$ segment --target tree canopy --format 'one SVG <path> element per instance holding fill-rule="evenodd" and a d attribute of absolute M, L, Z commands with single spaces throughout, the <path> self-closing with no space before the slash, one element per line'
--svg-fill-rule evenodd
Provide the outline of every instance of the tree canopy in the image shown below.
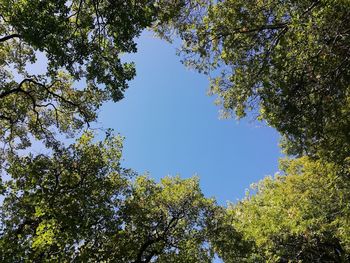
<path fill-rule="evenodd" d="M 203 196 L 197 178 L 185 179 L 166 177 L 158 183 L 146 176 L 135 176 L 134 172 L 120 168 L 122 138 L 110 136 L 101 142 L 93 143 L 92 133 L 86 133 L 74 144 L 66 148 L 62 148 L 50 156 L 42 155 L 21 157 L 12 155 L 7 172 L 12 178 L 2 184 L 2 194 L 4 198 L 0 214 L 0 262 L 72 262 L 113 262 L 117 259 L 121 262 L 201 262 L 211 262 L 214 253 L 210 245 L 209 232 L 221 231 L 215 220 L 224 212 L 214 201 Z"/>
<path fill-rule="evenodd" d="M 349 179 L 350 123 L 350 2 L 346 0 L 279 1 L 263 0 L 126 0 L 0 0 L 0 262 L 124 262 L 135 263 L 164 262 L 181 263 L 212 262 L 216 256 L 227 262 L 350 262 L 350 183 Z M 210 76 L 210 94 L 216 94 L 226 116 L 233 114 L 240 118 L 252 114 L 276 128 L 282 135 L 283 148 L 290 157 L 281 161 L 281 172 L 257 183 L 244 199 L 227 207 L 217 205 L 215 199 L 204 197 L 197 178 L 164 177 L 159 182 L 121 166 L 123 138 L 108 131 L 104 139 L 98 141 L 91 131 L 84 131 L 74 144 L 63 142 L 55 135 L 62 134 L 73 137 L 96 120 L 98 110 L 106 100 L 119 101 L 135 73 L 134 63 L 124 63 L 121 55 L 137 51 L 135 39 L 147 27 L 152 27 L 161 37 L 171 40 L 174 32 L 184 41 L 180 54 L 185 64 Z M 34 139 L 42 141 L 49 152 L 37 154 L 19 150 L 28 148 Z M 32 71 L 37 61 L 47 65 L 40 74 Z"/>
<path fill-rule="evenodd" d="M 12 148 L 18 147 L 23 148 L 29 145 L 32 137 L 39 139 L 44 139 L 49 146 L 55 142 L 54 137 L 55 130 L 63 133 L 70 134 L 96 119 L 96 111 L 104 101 L 111 99 L 117 101 L 123 98 L 123 92 L 128 86 L 127 81 L 135 77 L 135 69 L 133 63 L 123 62 L 121 56 L 126 53 L 135 52 L 136 48 L 135 38 L 161 14 L 157 1 L 148 0 L 132 1 L 84 0 L 53 0 L 9 1 L 0 1 L 0 135 L 1 141 L 11 144 Z M 32 73 L 31 69 L 38 56 L 42 63 L 47 63 L 47 69 L 39 74 Z"/>
<path fill-rule="evenodd" d="M 257 118 L 266 120 L 268 124 L 276 128 L 284 137 L 284 148 L 288 154 L 313 156 L 326 155 L 334 161 L 342 161 L 349 156 L 350 143 L 349 102 L 350 59 L 349 55 L 350 27 L 350 2 L 341 0 L 287 1 L 223 0 L 219 1 L 195 0 L 187 3 L 169 23 L 162 24 L 157 28 L 161 36 L 170 38 L 174 30 L 184 40 L 180 53 L 185 64 L 209 75 L 211 79 L 210 93 L 216 94 L 226 113 L 234 113 L 239 119 L 251 111 Z"/>
<path fill-rule="evenodd" d="M 246 198 L 237 204 L 233 204 L 228 208 L 228 212 L 236 220 L 232 221 L 235 228 L 243 234 L 243 238 L 253 243 L 250 258 L 252 262 L 348 262 L 350 258 L 350 212 L 348 203 L 350 196 L 350 182 L 343 174 L 344 167 L 323 161 L 313 161 L 306 157 L 298 159 L 281 161 L 281 173 L 273 177 L 267 177 L 253 186 L 252 194 L 248 194 Z"/>

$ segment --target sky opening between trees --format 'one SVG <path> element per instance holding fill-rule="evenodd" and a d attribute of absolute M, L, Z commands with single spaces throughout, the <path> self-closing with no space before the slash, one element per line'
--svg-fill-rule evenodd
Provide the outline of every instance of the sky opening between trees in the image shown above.
<path fill-rule="evenodd" d="M 212 262 L 218 257 L 224 262 L 348 262 L 350 258 L 350 183 L 349 174 L 350 124 L 350 2 L 346 0 L 279 1 L 261 0 L 139 0 L 121 1 L 99 0 L 0 0 L 0 162 L 1 166 L 0 191 L 0 262 Z M 121 58 L 138 51 L 136 40 L 146 29 L 165 41 L 181 42 L 177 47 L 180 62 L 209 78 L 209 94 L 214 96 L 223 118 L 239 119 L 253 116 L 257 121 L 274 128 L 281 136 L 281 149 L 285 155 L 275 176 L 268 176 L 253 185 L 244 198 L 227 206 L 219 205 L 215 199 L 204 195 L 199 183 L 200 175 L 185 179 L 179 176 L 165 176 L 160 180 L 152 179 L 152 175 L 139 174 L 131 168 L 122 166 L 122 151 L 124 138 L 107 127 L 98 130 L 94 129 L 101 107 L 107 103 L 121 103 L 136 73 L 135 64 Z M 45 70 L 39 73 L 32 69 L 39 56 L 44 56 Z M 47 151 L 33 151 L 38 141 Z"/>

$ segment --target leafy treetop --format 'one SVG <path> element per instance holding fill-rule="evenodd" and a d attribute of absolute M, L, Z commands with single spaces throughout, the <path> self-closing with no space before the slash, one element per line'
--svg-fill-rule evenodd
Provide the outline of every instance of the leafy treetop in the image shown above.
<path fill-rule="evenodd" d="M 70 134 L 96 119 L 96 112 L 103 102 L 111 99 L 115 101 L 122 99 L 124 90 L 128 87 L 127 81 L 134 77 L 135 71 L 133 63 L 122 63 L 121 55 L 125 53 L 136 52 L 136 44 L 134 40 L 144 29 L 152 24 L 157 18 L 166 17 L 166 12 L 161 12 L 161 2 L 152 0 L 122 1 L 96 0 L 26 0 L 16 1 L 0 0 L 0 140 L 14 148 L 24 148 L 30 145 L 31 136 L 37 139 L 44 140 L 49 147 L 55 143 L 55 131 Z M 32 74 L 29 69 L 39 56 L 42 63 L 47 62 L 47 70 L 40 74 Z"/>
<path fill-rule="evenodd" d="M 259 119 L 264 119 L 284 136 L 284 147 L 287 153 L 294 155 L 324 156 L 341 162 L 348 157 L 350 149 L 349 89 L 350 75 L 350 2 L 346 0 L 281 1 L 261 0 L 223 0 L 219 1 L 203 0 L 188 0 L 181 6 L 181 10 L 167 23 L 160 24 L 156 29 L 162 37 L 170 38 L 175 30 L 184 41 L 180 53 L 185 64 L 209 75 L 211 79 L 210 93 L 218 95 L 219 103 L 223 105 L 226 114 L 234 113 L 238 118 L 244 117 L 251 110 L 256 111 Z"/>
<path fill-rule="evenodd" d="M 221 223 L 226 211 L 216 205 L 215 200 L 203 197 L 197 178 L 184 179 L 167 177 L 157 183 L 145 176 L 134 177 L 134 172 L 120 168 L 122 138 L 109 136 L 103 142 L 93 143 L 92 133 L 85 133 L 76 143 L 66 148 L 56 149 L 52 156 L 44 155 L 22 157 L 14 155 L 9 159 L 7 173 L 12 177 L 1 185 L 2 204 L 0 208 L 0 262 L 50 262 L 58 260 L 62 262 L 113 262 L 117 259 L 121 262 L 211 262 L 214 256 L 213 245 L 226 242 L 222 237 L 228 232 L 240 243 L 240 237 L 228 223 L 223 229 Z"/>
<path fill-rule="evenodd" d="M 242 233 L 244 239 L 254 243 L 248 262 L 348 262 L 350 258 L 350 227 L 349 223 L 350 213 L 348 202 L 350 195 L 350 186 L 348 178 L 344 177 L 343 173 L 349 174 L 349 167 L 345 168 L 334 163 L 330 163 L 323 160 L 314 161 L 306 157 L 297 159 L 281 161 L 282 174 L 276 175 L 275 178 L 267 177 L 253 187 L 253 193 L 237 204 L 229 206 L 228 213 L 234 218 L 232 224 L 236 230 Z M 226 262 L 236 262 L 230 260 Z"/>

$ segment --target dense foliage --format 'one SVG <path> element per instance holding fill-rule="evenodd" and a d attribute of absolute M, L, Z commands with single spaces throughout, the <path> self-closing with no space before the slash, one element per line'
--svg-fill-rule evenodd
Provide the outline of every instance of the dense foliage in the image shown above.
<path fill-rule="evenodd" d="M 339 163 L 349 156 L 350 146 L 349 98 L 350 64 L 350 2 L 346 0 L 304 0 L 300 1 L 242 0 L 193 0 L 182 6 L 182 10 L 169 23 L 160 25 L 157 30 L 163 37 L 171 37 L 174 28 L 183 40 L 183 46 L 180 53 L 186 64 L 208 74 L 211 79 L 210 93 L 216 94 L 226 113 L 234 112 L 237 117 L 243 117 L 251 109 L 259 119 L 264 119 L 284 136 L 284 146 L 287 153 L 295 155 L 326 156 Z"/>
<path fill-rule="evenodd" d="M 285 160 L 281 162 L 282 173 L 273 177 L 268 177 L 253 186 L 253 193 L 237 204 L 228 208 L 228 212 L 234 219 L 233 224 L 235 228 L 243 234 L 244 238 L 255 244 L 250 256 L 251 262 L 348 262 L 350 258 L 350 209 L 349 205 L 350 195 L 350 180 L 343 176 L 344 168 L 336 164 L 322 161 L 313 161 L 308 158 L 304 157 L 296 160 Z"/>
<path fill-rule="evenodd" d="M 122 53 L 136 52 L 136 44 L 134 40 L 140 33 L 156 19 L 156 15 L 160 13 L 156 1 L 149 0 L 131 1 L 85 0 L 43 0 L 17 1 L 0 0 L 0 137 L 2 142 L 9 143 L 12 148 L 18 147 L 23 148 L 29 146 L 31 135 L 40 140 L 44 138 L 49 147 L 55 142 L 54 137 L 55 130 L 69 134 L 96 119 L 96 111 L 104 101 L 111 99 L 118 102 L 123 96 L 123 92 L 128 86 L 127 81 L 134 77 L 135 71 L 133 63 L 124 63 L 121 59 Z M 39 59 L 42 64 L 47 63 L 47 68 L 40 73 L 34 72 L 32 64 Z"/>
<path fill-rule="evenodd" d="M 118 137 L 107 137 L 103 142 L 93 143 L 91 134 L 84 134 L 75 144 L 57 151 L 51 156 L 42 155 L 21 157 L 13 156 L 9 161 L 8 174 L 12 177 L 2 185 L 3 202 L 0 215 L 0 262 L 115 262 L 115 258 L 120 262 L 153 262 L 157 260 L 161 262 L 210 262 L 213 257 L 212 247 L 208 245 L 208 227 L 213 231 L 221 231 L 214 223 L 216 214 L 222 214 L 222 209 L 216 206 L 214 200 L 203 198 L 197 179 L 163 178 L 159 184 L 145 176 L 134 177 L 134 172 L 120 168 L 122 140 Z"/>

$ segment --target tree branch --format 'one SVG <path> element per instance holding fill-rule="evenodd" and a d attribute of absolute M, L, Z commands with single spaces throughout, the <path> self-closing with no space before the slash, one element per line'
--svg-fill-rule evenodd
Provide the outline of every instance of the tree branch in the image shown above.
<path fill-rule="evenodd" d="M 0 43 L 3 42 L 7 41 L 8 40 L 15 38 L 22 38 L 22 36 L 18 34 L 13 34 L 5 36 L 1 38 L 0 39 Z"/>

